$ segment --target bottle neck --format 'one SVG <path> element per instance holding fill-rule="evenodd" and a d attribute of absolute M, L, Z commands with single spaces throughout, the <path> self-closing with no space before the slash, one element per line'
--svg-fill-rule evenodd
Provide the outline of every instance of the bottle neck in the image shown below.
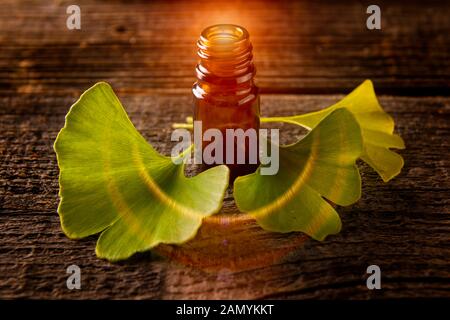
<path fill-rule="evenodd" d="M 249 39 L 249 34 L 244 28 L 234 25 L 217 25 L 206 28 L 202 33 L 197 43 L 198 49 L 199 62 L 196 68 L 197 81 L 193 89 L 194 95 L 198 98 L 205 98 L 205 95 L 211 96 L 212 94 L 217 99 L 233 96 L 239 100 L 243 101 L 251 95 L 255 94 L 257 89 L 254 83 L 254 78 L 256 71 L 253 62 L 252 45 Z"/>

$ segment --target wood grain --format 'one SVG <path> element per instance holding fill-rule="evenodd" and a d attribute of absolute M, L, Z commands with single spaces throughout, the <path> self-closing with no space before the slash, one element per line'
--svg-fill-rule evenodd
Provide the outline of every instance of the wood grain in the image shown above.
<path fill-rule="evenodd" d="M 0 94 L 52 92 L 56 94 L 70 94 L 74 89 L 81 90 L 100 78 L 106 80 L 122 90 L 132 92 L 147 90 L 156 91 L 167 90 L 187 92 L 192 85 L 196 60 L 195 43 L 202 29 L 211 24 L 228 22 L 240 24 L 248 28 L 253 42 L 259 85 L 264 93 L 339 93 L 351 89 L 368 77 L 373 79 L 380 93 L 418 95 L 446 95 L 450 93 L 450 6 L 448 1 L 407 2 L 377 1 L 382 9 L 382 30 L 368 31 L 366 27 L 366 8 L 370 3 L 366 1 L 281 2 L 277 1 L 119 1 L 77 1 L 82 10 L 82 29 L 70 31 L 66 27 L 66 8 L 72 1 L 21 1 L 1 1 L 0 22 Z"/>
<path fill-rule="evenodd" d="M 381 103 L 395 118 L 399 132 L 406 141 L 407 149 L 401 152 L 406 163 L 402 173 L 388 184 L 384 184 L 371 169 L 362 164 L 363 197 L 356 205 L 339 209 L 343 222 L 343 232 L 322 242 L 312 241 L 298 242 L 299 233 L 285 237 L 262 231 L 252 223 L 236 224 L 226 236 L 222 232 L 214 236 L 203 226 L 199 238 L 181 248 L 172 247 L 179 254 L 166 257 L 168 249 L 141 254 L 125 262 L 113 264 L 95 257 L 95 237 L 77 241 L 68 240 L 61 231 L 57 214 L 58 170 L 52 144 L 64 121 L 64 116 L 75 97 L 39 94 L 0 98 L 0 125 L 2 129 L 0 140 L 0 228 L 1 232 L 0 261 L 0 298 L 163 298 L 167 299 L 256 298 L 338 298 L 363 299 L 367 298 L 450 297 L 449 194 L 449 127 L 450 97 L 407 97 L 381 96 Z M 120 98 L 136 126 L 148 140 L 164 153 L 170 151 L 170 123 L 181 120 L 190 113 L 190 95 L 140 94 L 121 94 Z M 265 115 L 301 113 L 330 105 L 343 96 L 297 95 L 262 95 L 262 110 Z M 65 285 L 65 269 L 70 263 L 82 267 L 82 291 L 69 291 Z M 378 264 L 383 272 L 382 290 L 370 291 L 365 287 L 366 269 L 369 264 Z M 244 239 L 246 231 L 249 235 L 246 244 L 255 251 L 250 258 L 222 244 L 223 240 Z M 213 257 L 185 260 L 192 252 L 189 248 L 202 246 L 202 242 L 217 246 L 217 252 Z M 287 254 L 266 256 L 254 263 L 245 263 L 264 254 L 256 245 L 265 242 L 266 249 L 286 249 Z M 283 125 L 282 134 L 285 139 L 298 133 L 295 128 Z M 224 215 L 232 211 L 232 199 L 227 197 Z M 233 239 L 236 229 L 242 234 Z M 205 234 L 214 240 L 205 240 Z M 214 260 L 221 258 L 221 265 Z"/>
<path fill-rule="evenodd" d="M 449 134 L 450 124 L 450 6 L 448 1 L 376 1 L 382 10 L 382 31 L 369 31 L 365 28 L 367 1 L 176 1 L 76 0 L 82 11 L 82 30 L 69 32 L 66 27 L 66 7 L 74 1 L 0 0 L 0 298 L 39 298 L 212 299 L 216 298 L 339 299 L 450 297 Z M 281 235 L 263 231 L 251 220 L 238 215 L 229 192 L 221 215 L 205 222 L 196 239 L 182 246 L 163 246 L 120 263 L 113 264 L 95 257 L 95 236 L 78 241 L 68 240 L 61 231 L 56 210 L 58 202 L 58 169 L 52 145 L 70 106 L 84 90 L 98 81 L 105 80 L 112 84 L 140 132 L 162 153 L 170 151 L 170 123 L 182 121 L 191 111 L 190 88 L 194 80 L 195 42 L 204 26 L 225 22 L 241 24 L 249 29 L 254 48 L 258 84 L 262 92 L 262 110 L 265 115 L 286 115 L 315 110 L 330 105 L 365 79 L 372 79 L 385 109 L 393 115 L 407 148 L 400 152 L 405 159 L 405 167 L 399 176 L 387 184 L 365 165 L 360 162 L 363 179 L 363 197 L 356 205 L 338 209 L 343 221 L 343 232 L 322 242 L 308 240 L 300 233 Z M 378 264 L 382 271 L 382 290 L 369 291 L 365 286 L 366 269 L 369 264 Z M 75 263 L 82 268 L 82 289 L 71 291 L 66 288 L 66 267 Z M 282 141 L 290 141 L 301 134 L 298 128 L 282 125 Z"/>

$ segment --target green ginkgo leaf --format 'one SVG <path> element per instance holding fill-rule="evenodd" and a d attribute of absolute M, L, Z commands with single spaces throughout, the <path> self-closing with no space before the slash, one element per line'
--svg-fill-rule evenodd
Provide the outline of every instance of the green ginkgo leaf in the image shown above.
<path fill-rule="evenodd" d="M 388 149 L 390 148 L 405 149 L 404 141 L 399 135 L 393 134 L 394 128 L 394 121 L 391 116 L 384 111 L 380 105 L 375 94 L 372 82 L 370 80 L 366 80 L 359 86 L 343 99 L 337 103 L 325 109 L 319 111 L 306 114 L 284 117 L 278 117 L 262 118 L 261 122 L 283 122 L 297 124 L 312 130 L 316 125 L 333 111 L 340 108 L 346 108 L 354 115 L 361 128 L 364 143 L 364 147 L 361 159 L 371 166 L 382 178 L 386 182 L 399 174 L 404 164 L 403 158 L 398 154 Z"/>
<path fill-rule="evenodd" d="M 261 175 L 259 168 L 255 173 L 237 178 L 234 184 L 234 196 L 239 210 L 251 214 L 263 228 L 270 231 L 281 232 L 302 231 L 315 239 L 322 240 L 328 235 L 338 233 L 341 227 L 341 221 L 333 206 L 323 198 L 340 205 L 349 205 L 355 202 L 360 198 L 361 190 L 361 182 L 359 172 L 355 162 L 362 153 L 362 140 L 360 127 L 352 114 L 344 108 L 332 112 L 301 140 L 294 144 L 287 146 L 280 146 L 279 159 L 279 172 L 275 175 Z"/>
<path fill-rule="evenodd" d="M 227 166 L 218 166 L 190 178 L 184 176 L 184 164 L 176 165 L 171 158 L 159 154 L 140 134 L 134 127 L 118 99 L 109 85 L 105 83 L 98 83 L 84 93 L 72 107 L 66 117 L 65 127 L 60 131 L 54 146 L 57 156 L 60 173 L 59 179 L 61 200 L 58 209 L 63 230 L 69 238 L 80 238 L 102 232 L 97 243 L 96 252 L 98 256 L 114 261 L 126 258 L 137 252 L 145 251 L 161 243 L 182 243 L 193 237 L 200 226 L 204 217 L 214 214 L 220 209 L 228 182 L 229 172 Z"/>

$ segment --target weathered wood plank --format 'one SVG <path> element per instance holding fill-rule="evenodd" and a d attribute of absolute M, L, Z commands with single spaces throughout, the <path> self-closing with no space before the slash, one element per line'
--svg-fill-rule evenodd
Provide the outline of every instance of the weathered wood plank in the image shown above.
<path fill-rule="evenodd" d="M 388 93 L 422 95 L 427 94 L 448 94 L 450 90 L 450 21 L 450 6 L 445 2 L 410 3 L 383 1 L 378 3 L 382 9 L 382 31 L 368 31 L 365 25 L 367 4 L 358 1 L 342 2 L 287 2 L 229 1 L 222 3 L 213 2 L 119 1 L 79 1 L 82 11 L 82 30 L 69 32 L 65 25 L 67 1 L 17 1 L 4 1 L 0 15 L 0 94 L 8 94 L 52 91 L 60 94 L 85 87 L 94 80 L 103 79 L 127 91 L 189 88 L 194 81 L 195 43 L 202 29 L 207 25 L 224 22 L 243 24 L 249 29 L 254 46 L 255 61 L 258 71 L 258 82 L 263 92 L 306 93 L 338 93 L 352 88 L 366 78 L 374 79 L 380 93 Z"/>
<path fill-rule="evenodd" d="M 240 218 L 211 226 L 214 221 L 205 224 L 196 240 L 179 248 L 162 246 L 152 253 L 141 254 L 125 262 L 112 264 L 94 257 L 95 237 L 77 241 L 68 240 L 61 231 L 57 214 L 58 170 L 52 145 L 58 131 L 63 125 L 65 114 L 78 93 L 74 91 L 74 97 L 46 95 L 26 95 L 0 98 L 0 235 L 0 297 L 5 298 L 237 298 L 344 298 L 441 297 L 450 295 L 450 271 L 449 166 L 450 97 L 428 97 L 416 98 L 381 96 L 381 102 L 396 120 L 399 132 L 406 141 L 407 149 L 401 152 L 406 162 L 403 173 L 386 185 L 367 166 L 362 166 L 363 184 L 363 197 L 356 205 L 339 209 L 343 222 L 343 231 L 321 243 L 313 240 L 304 241 L 300 234 L 279 235 L 262 231 L 250 221 Z M 148 140 L 164 153 L 170 151 L 170 123 L 181 120 L 190 113 L 190 95 L 154 95 L 121 93 L 120 97 L 136 126 Z M 262 95 L 263 114 L 292 114 L 312 110 L 332 104 L 341 96 L 287 95 Z M 365 286 L 365 270 L 369 264 L 379 264 L 383 273 L 382 291 L 369 291 Z M 65 286 L 65 268 L 74 262 L 82 268 L 82 291 L 68 291 Z M 235 210 L 228 196 L 223 215 L 224 220 Z M 297 130 L 289 126 L 282 126 L 283 137 L 298 134 Z"/>

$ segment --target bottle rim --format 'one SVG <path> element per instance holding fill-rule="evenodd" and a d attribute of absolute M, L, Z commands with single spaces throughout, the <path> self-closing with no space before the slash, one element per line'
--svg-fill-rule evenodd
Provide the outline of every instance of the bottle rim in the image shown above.
<path fill-rule="evenodd" d="M 203 30 L 200 36 L 199 42 L 199 46 L 206 48 L 216 48 L 218 49 L 226 47 L 232 47 L 241 44 L 249 39 L 249 34 L 247 30 L 243 27 L 238 25 L 232 24 L 217 24 L 208 27 Z"/>

